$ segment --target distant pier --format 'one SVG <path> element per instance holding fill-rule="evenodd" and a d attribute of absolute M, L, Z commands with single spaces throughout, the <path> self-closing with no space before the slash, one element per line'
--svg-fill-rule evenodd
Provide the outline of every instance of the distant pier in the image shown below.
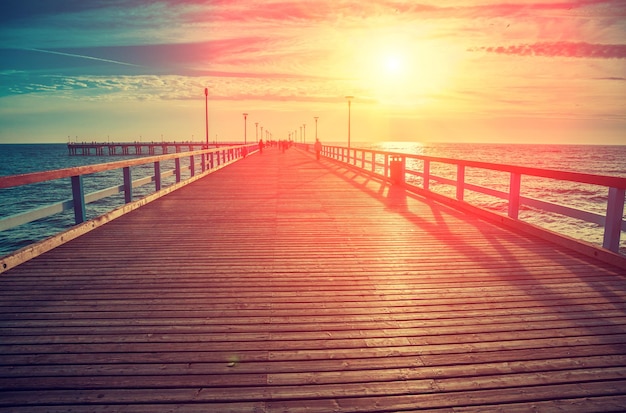
<path fill-rule="evenodd" d="M 79 143 L 67 143 L 69 156 L 116 156 L 139 155 L 156 155 L 189 151 L 208 149 L 206 142 L 117 142 L 113 143 L 97 142 L 83 142 Z M 223 142 L 209 143 L 209 147 L 230 146 L 239 144 L 241 143 Z"/>

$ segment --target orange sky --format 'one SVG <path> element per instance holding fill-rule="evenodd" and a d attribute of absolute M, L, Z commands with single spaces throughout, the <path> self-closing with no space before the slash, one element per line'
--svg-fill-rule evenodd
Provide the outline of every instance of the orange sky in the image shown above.
<path fill-rule="evenodd" d="M 4 1 L 0 23 L 0 142 L 64 142 L 70 140 L 205 140 L 205 87 L 209 87 L 209 140 L 244 140 L 244 112 L 248 113 L 247 140 L 255 140 L 261 126 L 279 140 L 306 125 L 307 142 L 315 137 L 315 116 L 319 117 L 318 134 L 324 142 L 342 142 L 347 139 L 347 95 L 355 95 L 351 109 L 352 141 L 393 140 L 626 144 L 626 4 L 624 0 L 532 1 L 419 1 L 225 1 L 175 0 L 153 1 Z"/>

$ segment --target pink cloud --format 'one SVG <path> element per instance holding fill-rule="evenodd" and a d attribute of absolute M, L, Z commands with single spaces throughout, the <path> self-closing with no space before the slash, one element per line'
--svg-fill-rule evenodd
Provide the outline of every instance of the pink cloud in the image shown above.
<path fill-rule="evenodd" d="M 626 45 L 622 44 L 592 44 L 584 42 L 571 42 L 561 41 L 559 42 L 541 42 L 530 44 L 524 44 L 505 46 L 499 46 L 481 47 L 469 49 L 471 51 L 481 51 L 499 54 L 525 56 L 569 57 L 578 58 L 624 59 L 626 58 Z"/>

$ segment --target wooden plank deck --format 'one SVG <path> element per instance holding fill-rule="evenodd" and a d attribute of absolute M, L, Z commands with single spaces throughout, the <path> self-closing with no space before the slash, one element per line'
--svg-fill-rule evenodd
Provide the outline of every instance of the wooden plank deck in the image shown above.
<path fill-rule="evenodd" d="M 512 232 L 389 186 L 326 160 L 318 162 L 305 153 L 292 148 L 283 154 L 273 149 L 240 161 L 0 276 L 0 412 L 354 412 L 439 411 L 443 412 L 528 411 L 626 411 L 626 278 L 621 270 L 532 238 Z"/>

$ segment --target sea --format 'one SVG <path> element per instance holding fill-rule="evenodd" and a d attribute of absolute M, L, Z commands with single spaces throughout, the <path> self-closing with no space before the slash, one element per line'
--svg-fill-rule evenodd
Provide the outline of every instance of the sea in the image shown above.
<path fill-rule="evenodd" d="M 578 145 L 548 145 L 457 143 L 430 143 L 385 141 L 373 143 L 352 143 L 354 147 L 439 157 L 470 160 L 612 176 L 626 177 L 626 146 Z M 70 156 L 66 144 L 0 144 L 0 176 L 5 176 L 116 161 L 137 156 Z M 604 215 L 608 197 L 608 189 L 591 185 L 552 181 L 524 176 L 522 180 L 521 195 L 553 202 Z M 71 189 L 69 178 L 16 188 L 0 189 L 0 218 L 71 198 Z M 70 211 L 0 232 L 0 257 L 18 249 L 67 229 L 73 225 L 73 213 Z M 603 231 L 598 225 L 523 206 L 520 212 L 520 219 L 557 232 L 598 245 L 602 245 Z M 509 179 L 508 174 L 468 168 L 466 172 L 466 182 L 504 191 L 508 191 Z M 94 174 L 84 179 L 86 193 L 121 184 L 121 170 Z M 506 215 L 507 201 L 467 190 L 465 199 L 469 202 Z M 87 205 L 87 218 L 93 218 L 122 205 L 124 200 L 122 194 Z M 433 164 L 430 174 L 455 179 L 456 168 L 442 164 Z M 431 190 L 454 197 L 454 188 L 431 181 Z M 152 166 L 147 164 L 144 171 L 133 171 L 133 178 L 150 175 Z M 152 190 L 151 184 L 134 190 L 136 198 Z M 626 232 L 621 232 L 620 253 L 626 255 Z"/>

